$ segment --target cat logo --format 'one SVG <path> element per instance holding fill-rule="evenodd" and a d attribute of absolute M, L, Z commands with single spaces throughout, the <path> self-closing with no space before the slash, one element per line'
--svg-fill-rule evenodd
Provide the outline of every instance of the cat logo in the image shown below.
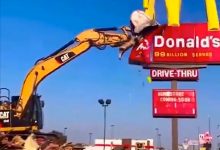
<path fill-rule="evenodd" d="M 64 53 L 64 55 L 60 57 L 62 62 L 64 62 L 68 60 L 69 58 L 69 56 L 67 52 L 65 55 Z"/>
<path fill-rule="evenodd" d="M 9 111 L 2 111 L 4 112 L 0 112 L 0 119 L 9 119 Z"/>
<path fill-rule="evenodd" d="M 67 52 L 69 53 L 65 53 L 56 57 L 55 60 L 60 63 L 62 63 L 66 62 L 72 58 L 74 55 L 75 57 L 75 53 L 71 52 Z"/>

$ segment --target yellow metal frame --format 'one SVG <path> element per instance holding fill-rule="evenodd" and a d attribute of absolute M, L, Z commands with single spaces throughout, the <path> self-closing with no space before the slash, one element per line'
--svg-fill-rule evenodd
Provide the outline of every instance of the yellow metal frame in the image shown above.
<path fill-rule="evenodd" d="M 205 1 L 206 3 L 206 8 L 208 23 L 208 29 L 211 30 L 219 30 L 219 20 L 218 15 L 217 8 L 215 0 L 207 0 Z"/>
<path fill-rule="evenodd" d="M 166 7 L 167 13 L 167 21 L 168 26 L 179 26 L 180 24 L 180 19 L 181 5 L 182 1 L 180 0 L 165 0 Z M 219 20 L 217 8 L 216 4 L 216 0 L 205 0 L 206 5 L 206 9 L 208 26 L 208 30 L 212 31 L 213 30 L 219 30 Z M 155 19 L 155 0 L 143 0 L 143 7 L 147 15 Z"/>
<path fill-rule="evenodd" d="M 180 20 L 181 4 L 181 0 L 165 0 L 166 7 L 167 11 L 167 14 L 168 26 L 179 26 L 180 24 Z"/>
<path fill-rule="evenodd" d="M 145 13 L 149 16 L 151 20 L 155 20 L 155 0 L 143 0 L 143 5 Z"/>

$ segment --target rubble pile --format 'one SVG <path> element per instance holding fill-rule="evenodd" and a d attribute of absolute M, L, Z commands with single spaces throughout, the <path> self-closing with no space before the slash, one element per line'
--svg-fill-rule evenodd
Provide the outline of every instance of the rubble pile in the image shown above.
<path fill-rule="evenodd" d="M 18 135 L 15 136 L 11 138 L 5 134 L 0 133 L 0 150 L 74 150 L 76 149 L 74 144 L 70 143 L 63 143 L 64 139 L 60 138 L 59 140 L 50 140 L 52 139 L 44 136 L 36 136 L 34 133 L 30 134 L 25 140 L 22 136 Z M 82 146 L 81 150 L 85 149 Z M 76 148 L 79 150 L 80 150 L 78 147 Z"/>

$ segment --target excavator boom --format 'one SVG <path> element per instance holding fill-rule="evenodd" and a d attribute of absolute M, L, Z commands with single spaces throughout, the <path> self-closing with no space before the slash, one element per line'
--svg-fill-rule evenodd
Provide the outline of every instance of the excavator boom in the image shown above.
<path fill-rule="evenodd" d="M 116 32 L 117 28 L 109 28 L 95 29 L 87 30 L 83 32 L 76 36 L 76 38 L 68 43 L 58 50 L 45 58 L 43 58 L 37 61 L 34 67 L 30 70 L 25 79 L 22 88 L 19 99 L 17 105 L 15 109 L 16 113 L 16 117 L 20 118 L 24 115 L 27 108 L 27 105 L 30 100 L 32 96 L 35 92 L 40 82 L 50 74 L 61 67 L 69 62 L 81 54 L 87 51 L 91 47 L 97 47 L 106 46 L 119 47 L 122 52 L 123 50 L 123 52 L 131 46 L 131 44 L 126 44 L 128 43 L 132 43 L 131 40 L 132 40 L 129 33 L 129 28 L 127 27 L 123 27 L 121 28 L 122 32 L 120 33 Z"/>

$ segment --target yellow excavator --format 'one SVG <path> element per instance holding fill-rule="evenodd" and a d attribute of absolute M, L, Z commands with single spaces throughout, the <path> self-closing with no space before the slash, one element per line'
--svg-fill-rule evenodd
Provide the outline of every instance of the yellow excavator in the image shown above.
<path fill-rule="evenodd" d="M 23 83 L 21 91 L 19 96 L 12 96 L 10 99 L 10 94 L 6 95 L 6 96 L 1 93 L 5 93 L 10 90 L 1 87 L 0 94 L 0 132 L 8 133 L 15 133 L 17 134 L 22 133 L 37 132 L 43 128 L 43 113 L 42 109 L 44 105 L 43 101 L 41 101 L 40 96 L 36 94 L 37 88 L 41 81 L 49 75 L 69 62 L 77 57 L 81 54 L 87 51 L 92 47 L 96 47 L 100 49 L 106 48 L 104 46 L 118 47 L 120 51 L 120 58 L 123 53 L 133 45 L 130 29 L 129 27 L 123 27 L 119 29 L 117 28 L 105 28 L 93 29 L 87 30 L 81 33 L 75 38 L 53 53 L 46 57 L 39 59 L 28 73 Z"/>

